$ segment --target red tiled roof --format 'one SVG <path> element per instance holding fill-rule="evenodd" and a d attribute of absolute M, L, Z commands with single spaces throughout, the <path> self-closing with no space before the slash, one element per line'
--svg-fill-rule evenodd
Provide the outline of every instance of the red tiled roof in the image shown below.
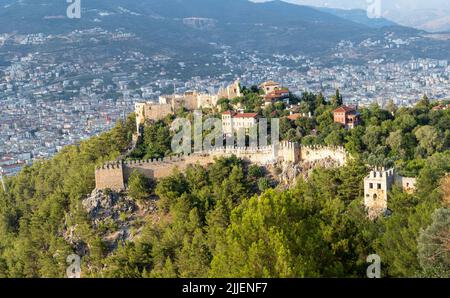
<path fill-rule="evenodd" d="M 255 118 L 259 115 L 256 113 L 241 113 L 234 115 L 234 118 Z"/>
<path fill-rule="evenodd" d="M 267 95 L 263 98 L 267 101 L 273 101 L 271 100 L 276 99 L 280 97 L 272 94 L 269 94 Z"/>
<path fill-rule="evenodd" d="M 14 158 L 9 156 L 5 156 L 1 158 L 0 161 L 0 162 L 4 162 L 14 160 Z"/>
<path fill-rule="evenodd" d="M 292 121 L 294 121 L 302 117 L 302 114 L 298 113 L 297 113 L 287 116 L 288 119 Z"/>
<path fill-rule="evenodd" d="M 289 90 L 285 88 L 284 89 L 280 89 L 272 91 L 271 93 L 278 94 L 282 95 L 283 94 L 289 93 Z"/>
<path fill-rule="evenodd" d="M 334 109 L 334 113 L 339 112 L 351 112 L 356 111 L 356 108 L 348 106 L 344 106 L 346 105 L 342 106 L 338 108 L 335 111 Z"/>
<path fill-rule="evenodd" d="M 267 100 L 277 99 L 283 97 L 283 96 L 287 96 L 289 93 L 288 89 L 283 89 L 279 90 L 275 90 L 264 96 L 266 97 L 263 97 Z"/>
<path fill-rule="evenodd" d="M 9 165 L 4 165 L 0 166 L 0 168 L 4 170 L 11 169 L 19 168 L 24 166 L 25 164 L 25 162 L 21 162 L 23 163 L 17 163 Z"/>
<path fill-rule="evenodd" d="M 255 118 L 259 115 L 256 113 L 237 113 L 233 111 L 225 111 L 227 112 L 223 112 L 222 115 L 230 115 L 234 118 Z"/>
<path fill-rule="evenodd" d="M 450 104 L 446 105 L 439 105 L 432 108 L 432 110 L 436 111 L 439 110 L 445 110 L 450 108 Z"/>

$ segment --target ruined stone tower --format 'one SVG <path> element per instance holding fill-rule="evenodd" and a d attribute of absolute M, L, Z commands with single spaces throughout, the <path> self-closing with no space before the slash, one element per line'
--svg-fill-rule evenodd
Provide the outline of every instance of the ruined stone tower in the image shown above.
<path fill-rule="evenodd" d="M 364 180 L 364 204 L 368 212 L 369 218 L 374 219 L 383 214 L 388 210 L 388 193 L 392 188 L 394 184 L 401 188 L 403 192 L 412 193 L 416 190 L 416 179 L 414 178 L 403 177 L 396 174 L 393 168 L 388 170 L 383 168 L 372 170 L 369 175 Z"/>
<path fill-rule="evenodd" d="M 378 169 L 372 170 L 368 176 L 364 180 L 364 203 L 369 213 L 369 217 L 374 218 L 387 211 L 388 193 L 391 189 L 395 179 L 394 169 L 385 170 L 383 167 L 382 169 Z"/>

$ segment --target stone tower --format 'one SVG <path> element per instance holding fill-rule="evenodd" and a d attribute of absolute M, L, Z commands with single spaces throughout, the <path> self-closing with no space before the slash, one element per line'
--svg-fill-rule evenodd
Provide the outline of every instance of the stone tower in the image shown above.
<path fill-rule="evenodd" d="M 225 88 L 221 87 L 218 92 L 217 96 L 220 98 L 224 98 L 231 99 L 242 96 L 242 94 L 240 90 L 240 82 L 241 81 L 237 80 L 235 82 Z"/>
<path fill-rule="evenodd" d="M 140 127 L 145 121 L 145 103 L 143 103 L 137 102 L 139 103 L 135 103 L 135 108 L 136 122 L 138 136 L 140 133 Z"/>
<path fill-rule="evenodd" d="M 387 207 L 388 193 L 391 189 L 395 181 L 394 169 L 385 170 L 383 167 L 382 169 L 378 169 L 372 170 L 368 176 L 364 180 L 364 204 L 368 211 L 370 218 L 375 218 L 387 211 Z"/>

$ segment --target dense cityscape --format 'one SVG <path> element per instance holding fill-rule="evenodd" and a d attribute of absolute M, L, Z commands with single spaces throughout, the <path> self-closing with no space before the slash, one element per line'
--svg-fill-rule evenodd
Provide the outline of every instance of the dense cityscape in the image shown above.
<path fill-rule="evenodd" d="M 234 52 L 223 46 L 220 54 L 215 54 L 210 63 L 189 65 L 192 61 L 177 61 L 173 58 L 161 55 L 148 57 L 137 51 L 120 54 L 105 62 L 84 63 L 78 56 L 72 60 L 68 54 L 63 57 L 68 59 L 55 59 L 51 53 L 40 52 L 12 55 L 8 66 L 0 66 L 0 116 L 1 130 L 0 165 L 6 175 L 14 174 L 25 164 L 40 159 L 50 157 L 66 145 L 73 144 L 112 128 L 117 120 L 132 111 L 136 101 L 157 101 L 159 96 L 166 93 L 182 93 L 189 90 L 215 93 L 219 87 L 224 86 L 236 79 L 240 79 L 242 85 L 249 86 L 271 79 L 278 80 L 296 95 L 301 95 L 303 91 L 322 92 L 328 97 L 339 88 L 346 103 L 367 106 L 374 102 L 382 106 L 392 99 L 398 106 L 412 106 L 424 93 L 433 100 L 440 100 L 450 93 L 450 66 L 448 60 L 414 59 L 398 62 L 389 62 L 382 59 L 375 59 L 362 64 L 342 64 L 331 66 L 317 58 L 277 54 L 265 56 L 258 53 Z M 66 37 L 74 42 L 92 39 L 124 40 L 133 39 L 132 34 L 120 31 L 112 33 L 98 29 L 74 32 Z M 16 46 L 42 44 L 54 38 L 40 34 L 32 34 L 10 39 Z M 186 68 L 217 68 L 220 64 L 224 72 L 216 75 L 196 76 L 188 79 L 179 74 Z M 347 55 L 353 47 L 352 43 L 342 41 L 334 53 L 338 57 Z M 395 39 L 390 46 L 401 46 L 404 42 Z M 362 45 L 367 47 L 371 43 L 367 41 Z M 9 38 L 5 35 L 0 41 Z"/>

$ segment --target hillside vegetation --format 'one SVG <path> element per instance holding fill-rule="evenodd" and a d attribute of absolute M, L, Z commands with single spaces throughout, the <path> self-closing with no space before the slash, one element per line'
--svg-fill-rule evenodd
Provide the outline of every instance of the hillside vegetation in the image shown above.
<path fill-rule="evenodd" d="M 0 190 L 0 277 L 65 277 L 67 265 L 66 257 L 78 250 L 64 237 L 70 229 L 79 243 L 83 243 L 86 249 L 82 259 L 82 277 L 366 277 L 366 256 L 376 253 L 381 256 L 384 277 L 450 277 L 448 181 L 445 177 L 450 171 L 450 111 L 433 111 L 426 97 L 416 107 L 398 109 L 391 104 L 388 111 L 375 106 L 361 110 L 363 125 L 348 132 L 333 123 L 331 112 L 341 101 L 338 94 L 329 104 L 321 95 L 306 94 L 300 99 L 303 109 L 313 112 L 313 118 L 283 123 L 282 134 L 284 138 L 301 141 L 305 144 L 345 145 L 355 159 L 343 168 L 316 169 L 307 181 L 301 180 L 287 190 L 269 188 L 259 167 L 249 167 L 237 158 L 219 159 L 209 167 L 192 166 L 184 173 L 177 172 L 153 185 L 138 175 L 133 175 L 128 194 L 140 204 L 157 199 L 157 210 L 151 217 L 143 216 L 139 237 L 119 244 L 115 249 L 110 249 L 81 203 L 94 189 L 94 166 L 116 158 L 128 149 L 135 123 L 132 114 L 126 123 L 120 123 L 111 131 L 77 145 L 67 147 L 50 160 L 39 162 L 23 169 L 19 175 L 6 181 L 7 190 Z M 368 221 L 363 205 L 363 179 L 371 165 L 396 165 L 403 173 L 418 177 L 418 190 L 413 194 L 407 194 L 394 187 L 388 203 L 393 215 L 373 221 Z M 167 154 L 165 139 L 153 137 L 152 129 L 163 131 L 167 123 L 160 122 L 146 128 L 144 140 L 135 154 L 149 156 Z M 272 117 L 283 117 L 284 108 L 274 106 L 265 111 Z"/>

